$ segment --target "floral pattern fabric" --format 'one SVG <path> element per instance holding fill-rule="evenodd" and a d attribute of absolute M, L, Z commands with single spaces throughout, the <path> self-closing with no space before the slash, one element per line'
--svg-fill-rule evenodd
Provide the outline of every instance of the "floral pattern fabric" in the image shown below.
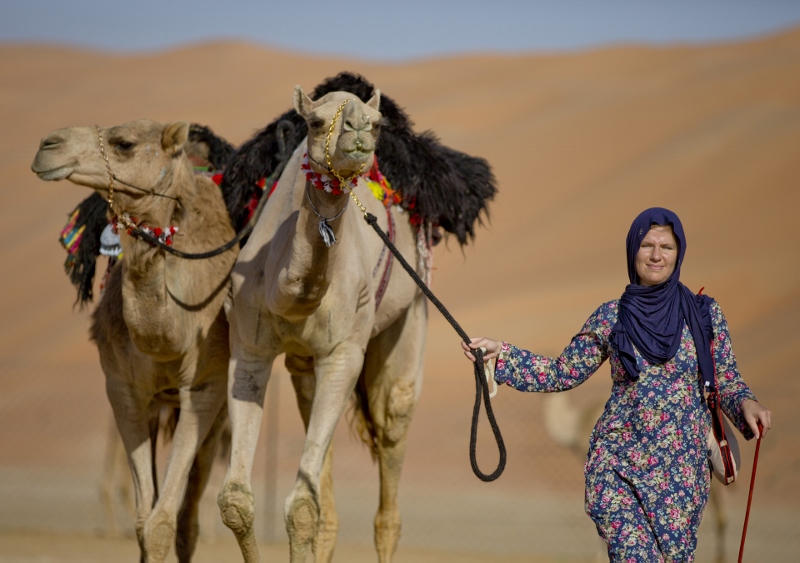
<path fill-rule="evenodd" d="M 706 442 L 710 426 L 710 414 L 705 403 L 694 342 L 687 326 L 683 329 L 681 344 L 675 356 L 664 364 L 651 365 L 635 350 L 639 376 L 636 380 L 627 375 L 609 342 L 609 336 L 618 316 L 618 300 L 600 305 L 558 358 L 543 357 L 504 342 L 497 360 L 495 380 L 521 391 L 542 392 L 560 392 L 576 387 L 588 379 L 608 359 L 611 365 L 612 391 L 604 411 L 592 432 L 585 467 L 585 510 L 595 523 L 599 534 L 607 542 L 610 560 L 628 562 L 691 562 L 694 558 L 697 531 L 708 496 L 710 484 Z M 748 440 L 753 436 L 743 417 L 740 407 L 742 400 L 756 399 L 739 374 L 726 320 L 718 304 L 712 300 L 711 313 L 714 335 L 714 358 L 722 410 Z"/>

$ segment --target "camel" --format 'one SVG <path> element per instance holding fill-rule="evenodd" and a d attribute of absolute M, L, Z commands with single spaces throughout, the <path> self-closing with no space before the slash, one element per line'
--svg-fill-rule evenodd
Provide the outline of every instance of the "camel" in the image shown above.
<path fill-rule="evenodd" d="M 208 251 L 235 236 L 219 188 L 209 179 L 195 174 L 184 150 L 190 127 L 184 122 L 161 124 L 144 119 L 109 128 L 77 127 L 56 130 L 42 140 L 31 169 L 43 180 L 67 180 L 90 188 L 106 196 L 119 228 L 123 256 L 113 269 L 92 320 L 90 335 L 97 346 L 109 398 L 133 476 L 136 509 L 135 526 L 143 562 L 164 562 L 174 541 L 179 562 L 190 562 L 198 537 L 198 502 L 206 484 L 226 413 L 226 388 L 229 353 L 227 324 L 222 306 L 229 295 L 229 274 L 238 253 L 236 247 L 208 260 L 183 260 L 131 234 L 135 227 L 148 227 L 157 238 L 185 252 Z M 160 406 L 182 409 L 173 437 L 160 495 L 157 489 L 154 450 Z"/>
<path fill-rule="evenodd" d="M 550 437 L 560 446 L 567 448 L 583 461 L 586 457 L 590 436 L 605 407 L 605 399 L 599 399 L 581 408 L 570 402 L 565 393 L 549 393 L 544 396 L 543 416 L 545 429 Z M 725 537 L 728 520 L 725 508 L 726 487 L 713 478 L 712 479 L 709 501 L 714 513 L 715 561 L 719 563 L 725 562 Z M 595 557 L 597 561 L 605 561 L 608 557 L 605 543 L 600 540 Z"/>
<path fill-rule="evenodd" d="M 120 250 L 118 245 L 103 249 L 104 231 L 110 227 L 107 217 L 108 203 L 106 198 L 95 190 L 69 213 L 69 219 L 61 234 L 61 242 L 68 254 L 65 264 L 65 270 L 77 291 L 76 304 L 83 311 L 93 299 L 94 280 L 97 260 L 104 253 L 107 257 L 106 277 L 120 257 L 114 251 Z M 105 524 L 102 534 L 107 537 L 128 537 L 128 531 L 120 528 L 118 517 L 119 507 L 127 517 L 134 518 L 135 512 L 131 475 L 126 451 L 112 414 L 107 440 L 103 473 L 98 489 Z M 192 123 L 189 128 L 189 135 L 183 150 L 198 174 L 212 175 L 222 170 L 236 149 L 206 126 Z M 164 407 L 161 413 L 158 432 L 165 443 L 169 442 L 174 431 L 179 409 Z M 217 459 L 227 461 L 230 439 L 230 425 L 226 423 L 220 439 Z M 213 538 L 213 521 L 209 520 L 210 515 L 205 515 L 205 520 L 200 527 L 202 537 Z M 100 283 L 101 293 L 107 279 Z"/>
<path fill-rule="evenodd" d="M 293 152 L 232 271 L 232 303 L 228 313 L 231 335 L 228 401 L 232 432 L 231 460 L 219 500 L 224 523 L 234 532 L 246 563 L 260 561 L 253 530 L 254 504 L 250 479 L 265 393 L 275 358 L 285 352 L 285 365 L 291 374 L 307 435 L 295 485 L 286 501 L 284 514 L 292 563 L 304 562 L 310 545 L 318 561 L 331 561 L 338 524 L 331 491 L 332 434 L 353 393 L 364 437 L 379 465 L 380 501 L 374 524 L 374 538 L 379 561 L 390 563 L 397 546 L 401 526 L 397 496 L 410 421 L 420 394 L 427 317 L 426 298 L 401 268 L 392 269 L 382 301 L 377 297 L 384 258 L 382 241 L 363 220 L 361 207 L 376 216 L 382 229 L 393 231 L 397 248 L 424 278 L 427 272 L 423 254 L 430 250 L 430 221 L 414 221 L 413 215 L 397 205 L 387 207 L 371 193 L 362 175 L 373 168 L 377 146 L 385 147 L 379 158 L 401 178 L 397 158 L 430 160 L 433 173 L 446 168 L 454 179 L 464 169 L 477 168 L 481 184 L 474 190 L 456 180 L 458 192 L 472 198 L 475 205 L 458 208 L 458 221 L 437 220 L 465 238 L 486 200 L 494 196 L 493 178 L 485 162 L 439 146 L 430 134 L 413 137 L 406 118 L 393 103 L 358 76 L 342 74 L 318 87 L 312 100 L 299 86 L 294 89 L 294 112 L 283 118 L 305 122 L 309 136 Z M 246 154 L 229 165 L 225 175 L 247 177 Z M 420 184 L 405 183 L 389 179 L 405 196 Z M 400 151 L 400 139 L 410 139 L 417 151 Z M 379 146 L 381 126 L 393 133 Z M 426 190 L 417 189 L 415 202 L 425 202 Z M 384 119 L 380 110 L 383 102 L 393 119 Z M 407 174 L 405 178 L 423 178 L 424 174 Z M 249 171 L 261 178 L 265 170 Z M 269 136 L 275 127 L 269 126 L 263 134 Z M 447 204 L 459 204 L 457 196 Z"/>

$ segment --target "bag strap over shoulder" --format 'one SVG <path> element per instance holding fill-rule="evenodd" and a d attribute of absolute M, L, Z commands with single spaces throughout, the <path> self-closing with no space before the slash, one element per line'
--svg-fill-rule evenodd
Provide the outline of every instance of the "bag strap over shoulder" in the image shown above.
<path fill-rule="evenodd" d="M 705 378 L 704 387 L 708 394 L 705 399 L 711 415 L 712 428 L 708 439 L 709 451 L 709 460 L 713 474 L 725 485 L 733 483 L 738 475 L 739 458 L 738 445 L 732 429 L 725 419 L 721 408 L 717 380 L 715 349 L 715 339 L 712 328 L 710 336 L 710 348 L 713 370 L 710 378 Z M 698 297 L 704 297 L 709 305 L 709 319 L 710 317 L 710 298 L 702 295 L 703 287 L 698 293 Z"/>

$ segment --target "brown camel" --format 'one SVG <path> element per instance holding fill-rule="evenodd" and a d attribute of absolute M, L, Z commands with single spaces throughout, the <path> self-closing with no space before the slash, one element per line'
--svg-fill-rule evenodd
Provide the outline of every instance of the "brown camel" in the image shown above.
<path fill-rule="evenodd" d="M 395 228 L 395 244 L 411 264 L 418 264 L 417 235 L 399 206 L 386 209 L 371 193 L 360 175 L 371 168 L 381 120 L 379 91 L 365 103 L 349 92 L 332 92 L 313 102 L 298 86 L 293 97 L 295 110 L 308 124 L 308 138 L 294 151 L 232 272 L 233 300 L 228 316 L 231 327 L 231 360 L 229 374 L 229 403 L 232 431 L 231 463 L 219 501 L 225 524 L 234 531 L 247 563 L 260 560 L 253 530 L 254 501 L 250 487 L 251 471 L 261 417 L 263 400 L 274 358 L 285 352 L 306 429 L 306 440 L 294 489 L 286 501 L 285 514 L 292 563 L 304 562 L 308 544 L 312 544 L 317 561 L 331 561 L 337 525 L 330 484 L 331 440 L 333 432 L 358 382 L 380 474 L 380 502 L 375 521 L 375 543 L 381 563 L 391 561 L 400 533 L 397 492 L 411 416 L 420 392 L 427 315 L 425 297 L 401 268 L 393 269 L 384 298 L 375 309 L 383 243 L 364 221 L 360 209 L 346 193 L 351 190 L 386 231 L 390 216 Z"/>
<path fill-rule="evenodd" d="M 126 232 L 128 226 L 149 227 L 154 236 L 184 252 L 202 252 L 219 246 L 235 236 L 218 188 L 210 179 L 195 175 L 184 151 L 190 126 L 182 121 L 165 125 L 142 119 L 110 128 L 78 127 L 56 130 L 42 140 L 31 169 L 44 180 L 65 180 L 94 189 L 109 198 L 111 211 L 118 221 L 123 255 L 111 274 L 93 318 L 91 336 L 98 348 L 108 395 L 133 475 L 136 505 L 136 531 L 143 561 L 164 562 L 174 541 L 179 562 L 191 561 L 198 534 L 198 504 L 207 481 L 225 414 L 228 355 L 228 329 L 222 306 L 229 295 L 229 274 L 238 253 L 235 248 L 208 260 L 183 260 Z M 180 407 L 181 413 L 172 440 L 161 495 L 157 492 L 154 452 L 160 406 Z"/>

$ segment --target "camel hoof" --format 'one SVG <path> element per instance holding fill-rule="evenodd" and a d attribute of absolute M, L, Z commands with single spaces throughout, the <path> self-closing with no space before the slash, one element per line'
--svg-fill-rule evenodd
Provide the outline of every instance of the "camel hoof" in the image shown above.
<path fill-rule="evenodd" d="M 165 561 L 169 553 L 175 534 L 175 526 L 166 520 L 162 520 L 145 526 L 144 535 L 145 552 L 149 561 L 156 563 Z"/>
<path fill-rule="evenodd" d="M 307 546 L 313 542 L 317 534 L 319 512 L 317 506 L 311 499 L 305 498 L 301 498 L 293 501 L 287 515 L 287 530 L 290 540 L 291 562 L 304 561 Z"/>
<path fill-rule="evenodd" d="M 255 506 L 253 494 L 246 486 L 236 483 L 232 483 L 226 485 L 220 493 L 218 497 L 218 505 L 220 509 L 223 522 L 237 537 L 244 537 L 252 528 L 254 520 L 254 512 Z"/>
<path fill-rule="evenodd" d="M 379 558 L 380 563 L 390 562 L 395 552 L 401 533 L 401 520 L 398 512 L 387 514 L 377 514 L 375 520 L 375 543 Z"/>

